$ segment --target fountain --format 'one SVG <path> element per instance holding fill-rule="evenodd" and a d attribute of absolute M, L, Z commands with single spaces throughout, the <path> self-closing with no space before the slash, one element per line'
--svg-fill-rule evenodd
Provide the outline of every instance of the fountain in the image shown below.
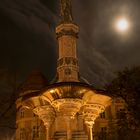
<path fill-rule="evenodd" d="M 91 85 L 84 83 L 79 82 L 79 70 L 77 57 L 76 52 L 76 44 L 78 36 L 79 28 L 75 23 L 74 25 L 71 7 L 71 0 L 61 0 L 61 15 L 62 19 L 60 23 L 56 28 L 56 33 L 59 46 L 59 55 L 57 68 L 58 80 L 57 82 L 48 86 L 35 94 L 29 94 L 31 95 L 26 94 L 18 99 L 23 107 L 31 109 L 43 122 L 46 129 L 46 140 L 52 140 L 55 133 L 60 131 L 61 129 L 66 131 L 66 135 L 63 137 L 57 138 L 57 140 L 62 140 L 60 139 L 69 140 L 77 140 L 73 138 L 73 132 L 72 123 L 79 114 L 81 115 L 87 128 L 89 133 L 88 138 L 89 140 L 93 140 L 92 131 L 93 126 L 96 119 L 105 109 L 111 102 L 111 98 L 107 96 L 101 91 L 94 89 Z M 87 138 L 81 138 L 81 140 L 87 140 Z M 77 139 L 80 140 L 80 138 Z"/>

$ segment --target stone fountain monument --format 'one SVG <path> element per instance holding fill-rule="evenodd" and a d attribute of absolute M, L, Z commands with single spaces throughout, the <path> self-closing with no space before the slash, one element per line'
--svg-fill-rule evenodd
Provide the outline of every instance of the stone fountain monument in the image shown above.
<path fill-rule="evenodd" d="M 56 36 L 58 41 L 59 51 L 59 57 L 57 61 L 57 75 L 58 79 L 56 83 L 51 84 L 45 88 L 35 94 L 24 95 L 18 99 L 23 107 L 31 109 L 43 122 L 46 129 L 46 140 L 93 140 L 92 131 L 95 119 L 99 116 L 111 102 L 111 98 L 103 94 L 103 92 L 95 89 L 91 86 L 87 84 L 83 83 L 79 81 L 79 69 L 77 55 L 76 51 L 78 34 L 79 32 L 79 27 L 74 23 L 72 13 L 72 9 L 71 0 L 60 0 L 61 21 L 56 28 Z"/>

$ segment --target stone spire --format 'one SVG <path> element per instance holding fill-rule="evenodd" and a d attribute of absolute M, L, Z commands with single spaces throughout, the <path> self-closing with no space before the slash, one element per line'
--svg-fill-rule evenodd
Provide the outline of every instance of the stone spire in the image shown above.
<path fill-rule="evenodd" d="M 71 0 L 60 0 L 61 10 L 60 9 L 61 13 L 62 20 L 60 23 L 56 28 L 56 32 L 59 48 L 59 56 L 57 65 L 58 81 L 58 82 L 79 81 L 78 79 L 79 67 L 78 69 L 77 51 L 76 52 L 77 41 L 79 29 L 79 27 L 73 23 L 72 12 Z"/>

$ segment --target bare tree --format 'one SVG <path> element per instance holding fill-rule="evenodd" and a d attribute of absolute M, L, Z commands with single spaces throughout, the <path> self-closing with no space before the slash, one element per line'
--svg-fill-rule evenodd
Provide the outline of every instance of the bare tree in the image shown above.
<path fill-rule="evenodd" d="M 4 136 L 9 138 L 12 137 L 12 136 L 15 131 L 16 127 L 15 123 L 16 113 L 15 102 L 17 98 L 17 91 L 18 87 L 20 84 L 17 73 L 15 72 L 11 72 L 7 70 L 3 69 L 0 69 L 0 135 Z M 9 136 L 10 134 L 10 137 Z"/>

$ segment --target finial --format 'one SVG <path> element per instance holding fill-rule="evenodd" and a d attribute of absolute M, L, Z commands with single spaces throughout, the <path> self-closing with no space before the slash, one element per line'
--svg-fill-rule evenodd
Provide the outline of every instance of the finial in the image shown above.
<path fill-rule="evenodd" d="M 71 0 L 60 0 L 60 14 L 64 22 L 69 22 L 73 21 L 72 11 L 72 7 Z"/>

